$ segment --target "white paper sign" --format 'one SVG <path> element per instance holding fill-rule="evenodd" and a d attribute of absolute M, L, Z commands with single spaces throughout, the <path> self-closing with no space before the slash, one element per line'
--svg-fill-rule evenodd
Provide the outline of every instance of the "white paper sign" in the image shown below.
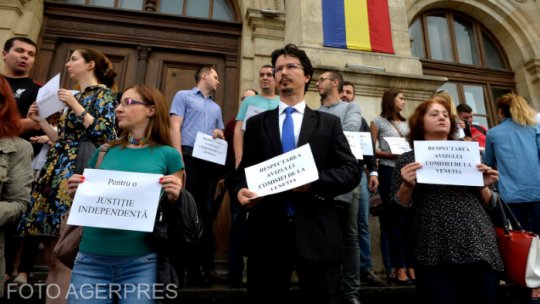
<path fill-rule="evenodd" d="M 74 225 L 149 232 L 153 230 L 161 189 L 159 179 L 162 175 L 154 174 L 92 169 L 84 169 L 85 181 L 78 186 L 73 202 L 67 224 Z"/>
<path fill-rule="evenodd" d="M 36 102 L 39 108 L 39 114 L 40 118 L 44 119 L 66 107 L 66 104 L 59 100 L 57 95 L 60 85 L 60 74 L 57 74 L 43 86 L 39 89 L 37 95 Z"/>
<path fill-rule="evenodd" d="M 319 179 L 318 172 L 309 143 L 301 147 L 255 165 L 245 168 L 245 174 L 249 190 L 256 193 L 258 197 L 279 193 L 310 183 Z"/>
<path fill-rule="evenodd" d="M 224 140 L 218 138 L 214 139 L 209 135 L 199 132 L 198 131 L 196 138 L 193 149 L 192 156 L 201 159 L 219 164 L 224 165 L 226 160 L 228 143 Z"/>
<path fill-rule="evenodd" d="M 402 137 L 383 137 L 387 142 L 389 145 L 392 154 L 396 155 L 400 155 L 411 150 L 410 146 L 406 139 Z"/>
<path fill-rule="evenodd" d="M 363 159 L 363 153 L 361 143 L 360 132 L 343 131 L 347 139 L 352 152 L 356 159 Z"/>
<path fill-rule="evenodd" d="M 478 142 L 452 141 L 414 141 L 414 148 L 415 158 L 417 162 L 421 163 L 423 167 L 417 171 L 417 183 L 434 184 L 477 186 L 483 186 L 483 179 L 482 172 L 479 171 L 476 166 L 481 163 Z"/>
<path fill-rule="evenodd" d="M 374 155 L 371 134 L 370 132 L 358 132 L 360 137 L 362 151 L 363 155 L 372 156 Z"/>
<path fill-rule="evenodd" d="M 257 107 L 253 105 L 248 105 L 245 116 L 243 121 L 242 130 L 246 131 L 246 123 L 249 118 L 258 114 L 266 111 L 266 110 L 259 107 Z"/>

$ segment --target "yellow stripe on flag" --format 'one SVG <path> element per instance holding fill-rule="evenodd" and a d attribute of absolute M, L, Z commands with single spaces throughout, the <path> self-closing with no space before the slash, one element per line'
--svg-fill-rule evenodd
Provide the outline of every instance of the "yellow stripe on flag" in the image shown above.
<path fill-rule="evenodd" d="M 343 0 L 344 2 L 345 19 L 346 39 L 347 48 L 365 51 L 372 51 L 371 47 L 368 15 L 367 0 Z"/>

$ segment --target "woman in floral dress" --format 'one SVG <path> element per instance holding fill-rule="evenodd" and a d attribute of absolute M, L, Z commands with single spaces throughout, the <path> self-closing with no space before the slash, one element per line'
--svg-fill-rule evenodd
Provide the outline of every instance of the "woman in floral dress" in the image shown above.
<path fill-rule="evenodd" d="M 39 236 L 46 236 L 46 256 L 49 268 L 47 284 L 57 283 L 61 289 L 61 295 L 54 301 L 47 299 L 47 303 L 65 303 L 65 295 L 70 278 L 69 269 L 63 265 L 53 256 L 52 251 L 57 240 L 62 215 L 69 210 L 72 202 L 71 196 L 67 194 L 67 179 L 75 173 L 76 161 L 78 155 L 81 139 L 86 138 L 97 147 L 106 142 L 116 139 L 115 120 L 114 110 L 116 103 L 116 94 L 110 89 L 115 89 L 114 78 L 116 74 L 112 69 L 112 64 L 106 56 L 92 49 L 78 49 L 73 52 L 66 66 L 70 78 L 77 83 L 81 91 L 74 96 L 69 90 L 63 89 L 58 90 L 58 98 L 68 106 L 58 124 L 57 133 L 45 120 L 40 118 L 38 104 L 33 104 L 30 108 L 28 116 L 38 123 L 51 141 L 55 143 L 48 152 L 47 160 L 33 189 L 31 200 L 32 208 L 24 217 L 20 225 L 22 235 Z"/>

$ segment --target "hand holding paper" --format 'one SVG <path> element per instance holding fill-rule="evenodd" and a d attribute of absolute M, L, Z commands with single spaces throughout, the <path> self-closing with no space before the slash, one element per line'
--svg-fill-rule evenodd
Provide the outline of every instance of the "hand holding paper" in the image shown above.
<path fill-rule="evenodd" d="M 62 109 L 66 106 L 59 98 L 57 94 L 59 89 L 60 81 L 60 74 L 57 74 L 42 87 L 39 89 L 37 97 L 36 102 L 39 108 L 39 117 L 42 119 L 46 119 L 46 118 Z"/>

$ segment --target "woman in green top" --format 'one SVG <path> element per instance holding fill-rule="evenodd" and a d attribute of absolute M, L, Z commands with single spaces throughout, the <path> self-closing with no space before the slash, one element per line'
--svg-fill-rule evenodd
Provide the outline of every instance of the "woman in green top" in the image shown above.
<path fill-rule="evenodd" d="M 150 246 L 147 239 L 147 233 L 125 230 L 84 227 L 82 238 L 72 273 L 71 286 L 68 298 L 68 303 L 112 303 L 113 298 L 118 298 L 120 303 L 154 303 L 155 285 L 157 281 L 157 255 Z M 168 200 L 172 204 L 178 199 L 182 186 L 182 173 L 183 165 L 180 155 L 171 145 L 169 129 L 170 125 L 167 106 L 162 95 L 157 89 L 144 85 L 136 85 L 126 90 L 122 96 L 121 101 L 115 111 L 119 127 L 123 133 L 118 140 L 111 142 L 110 147 L 104 157 L 99 169 L 160 174 L 164 175 L 159 181 Z M 73 196 L 78 186 L 84 180 L 84 176 L 75 174 L 68 181 L 68 191 Z M 90 167 L 95 167 L 98 153 L 89 162 Z"/>

